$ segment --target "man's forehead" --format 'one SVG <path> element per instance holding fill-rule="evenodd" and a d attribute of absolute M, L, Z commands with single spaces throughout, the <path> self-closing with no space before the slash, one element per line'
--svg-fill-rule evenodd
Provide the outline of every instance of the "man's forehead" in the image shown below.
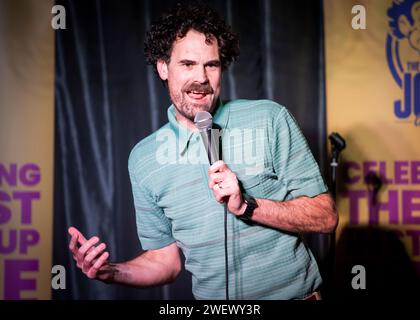
<path fill-rule="evenodd" d="M 208 37 L 202 33 L 192 29 L 192 30 L 188 31 L 185 36 L 181 38 L 177 38 L 174 43 L 172 49 L 172 53 L 176 52 L 177 53 L 183 53 L 181 54 L 189 53 L 202 52 L 204 51 L 210 54 L 210 53 L 217 54 L 218 58 L 218 45 L 217 40 L 214 36 Z"/>

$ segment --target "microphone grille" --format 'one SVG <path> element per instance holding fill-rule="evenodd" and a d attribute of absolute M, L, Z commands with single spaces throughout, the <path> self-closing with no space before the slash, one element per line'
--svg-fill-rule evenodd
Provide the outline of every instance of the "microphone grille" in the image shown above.
<path fill-rule="evenodd" d="M 210 130 L 212 126 L 212 116 L 209 112 L 205 111 L 198 111 L 195 116 L 194 121 L 195 125 L 199 131 L 201 131 Z"/>

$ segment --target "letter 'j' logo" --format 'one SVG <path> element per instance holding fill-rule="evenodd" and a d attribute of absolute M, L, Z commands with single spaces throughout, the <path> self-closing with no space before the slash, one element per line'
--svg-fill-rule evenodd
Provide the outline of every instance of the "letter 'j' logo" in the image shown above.
<path fill-rule="evenodd" d="M 420 0 L 394 0 L 387 12 L 389 19 L 389 25 L 390 29 L 386 41 L 386 55 L 389 69 L 395 82 L 401 89 L 401 98 L 394 101 L 394 113 L 397 118 L 402 120 L 407 119 L 414 118 L 414 124 L 420 127 L 420 26 Z"/>

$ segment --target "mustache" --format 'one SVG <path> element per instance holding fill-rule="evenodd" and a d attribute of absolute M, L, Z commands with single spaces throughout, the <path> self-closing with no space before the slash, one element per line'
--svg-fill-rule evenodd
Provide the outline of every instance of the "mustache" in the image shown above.
<path fill-rule="evenodd" d="M 213 90 L 209 83 L 204 84 L 194 83 L 190 85 L 183 90 L 185 92 L 194 91 L 206 94 L 211 94 L 215 92 Z"/>

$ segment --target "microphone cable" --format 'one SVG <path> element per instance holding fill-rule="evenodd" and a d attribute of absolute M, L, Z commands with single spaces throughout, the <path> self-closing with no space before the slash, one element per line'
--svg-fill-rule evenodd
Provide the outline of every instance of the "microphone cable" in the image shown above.
<path fill-rule="evenodd" d="M 229 300 L 229 284 L 228 265 L 228 251 L 227 232 L 227 220 L 228 214 L 227 209 L 227 205 L 228 204 L 224 203 L 224 241 L 225 261 L 225 272 L 226 284 L 225 288 L 226 294 L 226 300 Z"/>
<path fill-rule="evenodd" d="M 214 144 L 212 144 L 212 132 L 213 120 L 212 116 L 209 112 L 205 111 L 198 111 L 195 116 L 194 121 L 196 127 L 199 131 L 208 157 L 209 163 L 211 165 L 219 159 L 220 154 L 214 148 Z M 224 242 L 225 260 L 226 294 L 226 300 L 229 300 L 229 285 L 228 262 L 228 251 L 227 232 L 228 234 L 227 225 L 227 220 L 228 212 L 226 203 L 224 203 Z M 220 149 L 220 143 L 219 146 Z"/>

